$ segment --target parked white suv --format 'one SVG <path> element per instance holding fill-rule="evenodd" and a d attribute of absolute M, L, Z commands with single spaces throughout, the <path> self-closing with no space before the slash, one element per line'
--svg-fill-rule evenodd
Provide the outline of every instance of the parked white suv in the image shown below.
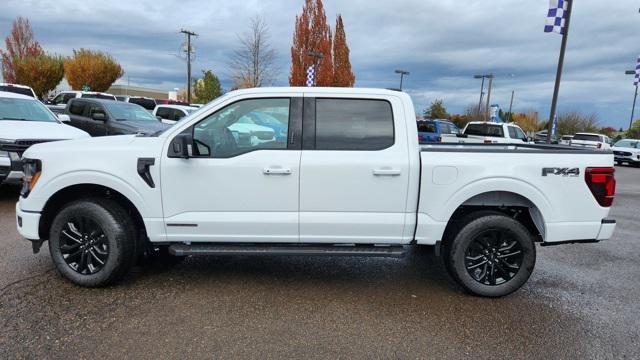
<path fill-rule="evenodd" d="M 78 285 L 94 287 L 112 283 L 124 275 L 141 254 L 197 255 L 275 255 L 402 256 L 411 246 L 432 246 L 442 255 L 453 278 L 470 293 L 491 297 L 507 295 L 521 287 L 532 273 L 536 259 L 536 243 L 550 245 L 611 239 L 616 222 L 608 217 L 615 193 L 613 154 L 602 151 L 532 144 L 436 144 L 419 147 L 414 104 L 407 93 L 377 89 L 327 88 L 257 88 L 229 92 L 166 130 L 145 136 L 124 135 L 36 145 L 24 153 L 27 184 L 23 189 L 15 212 L 19 234 L 30 240 L 35 251 L 48 239 L 51 258 L 60 274 Z M 286 139 L 253 142 L 234 137 L 233 126 L 249 114 L 278 117 Z"/>
<path fill-rule="evenodd" d="M 632 139 L 624 139 L 617 142 L 612 148 L 614 155 L 616 163 L 620 165 L 624 163 L 635 166 L 640 166 L 640 140 Z"/>
<path fill-rule="evenodd" d="M 112 100 L 117 101 L 116 97 L 112 94 L 97 92 L 75 91 L 63 91 L 58 94 L 51 100 L 47 102 L 47 107 L 56 114 L 64 112 L 64 111 L 69 100 L 76 98 L 94 98 Z"/>
<path fill-rule="evenodd" d="M 32 97 L 8 92 L 0 92 L 0 183 L 19 183 L 23 177 L 21 158 L 22 153 L 31 145 L 44 142 L 69 139 L 85 138 L 89 136 L 86 132 L 64 124 L 38 100 Z M 59 115 L 63 119 L 69 121 L 68 115 Z"/>
<path fill-rule="evenodd" d="M 594 133 L 576 133 L 573 138 L 569 142 L 570 146 L 582 147 L 601 150 L 611 150 L 611 140 L 608 136 L 600 134 Z"/>
<path fill-rule="evenodd" d="M 24 85 L 5 83 L 0 83 L 0 92 L 9 92 L 28 96 L 32 97 L 36 99 L 38 98 L 37 96 L 31 87 Z"/>
<path fill-rule="evenodd" d="M 476 122 L 475 122 L 470 122 L 465 127 L 461 134 L 456 135 L 442 136 L 442 143 L 473 143 L 496 144 L 502 143 L 513 144 L 519 144 L 528 143 L 529 139 L 521 128 L 515 123 Z"/>
<path fill-rule="evenodd" d="M 166 105 L 157 105 L 153 111 L 153 115 L 157 117 L 161 121 L 166 124 L 174 124 L 181 119 L 198 110 L 198 108 L 189 106 L 179 105 Z"/>

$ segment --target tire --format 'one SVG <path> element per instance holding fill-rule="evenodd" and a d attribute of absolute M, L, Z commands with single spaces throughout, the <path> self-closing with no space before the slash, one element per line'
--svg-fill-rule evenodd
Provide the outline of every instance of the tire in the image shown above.
<path fill-rule="evenodd" d="M 136 258 L 136 228 L 128 214 L 120 205 L 108 199 L 94 198 L 88 198 L 72 202 L 64 206 L 53 220 L 50 232 L 49 248 L 52 259 L 59 273 L 68 280 L 78 285 L 86 287 L 99 287 L 111 284 L 122 278 L 132 266 Z"/>
<path fill-rule="evenodd" d="M 461 223 L 462 227 L 448 244 L 445 254 L 445 263 L 450 274 L 457 283 L 467 292 L 478 296 L 489 297 L 500 297 L 505 296 L 517 290 L 527 282 L 534 268 L 536 259 L 535 243 L 528 229 L 519 222 L 502 214 L 489 213 L 479 216 L 473 214 Z"/>

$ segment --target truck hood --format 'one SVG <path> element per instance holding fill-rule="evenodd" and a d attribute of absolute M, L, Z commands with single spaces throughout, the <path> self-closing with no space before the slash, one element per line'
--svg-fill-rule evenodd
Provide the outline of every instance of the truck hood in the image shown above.
<path fill-rule="evenodd" d="M 132 142 L 139 138 L 134 135 L 121 135 L 117 136 L 93 137 L 66 141 L 60 141 L 37 144 L 28 148 L 22 156 L 26 158 L 34 158 L 38 159 L 49 156 L 60 156 L 60 154 L 71 157 L 78 155 L 76 154 L 101 153 L 108 154 L 117 150 L 129 147 Z"/>
<path fill-rule="evenodd" d="M 23 139 L 35 139 L 58 140 L 88 138 L 89 136 L 86 132 L 71 126 L 55 122 L 29 121 L 16 121 L 2 120 L 0 123 L 0 138 L 12 140 Z"/>
<path fill-rule="evenodd" d="M 172 126 L 163 123 L 159 121 L 132 121 L 126 120 L 124 121 L 117 121 L 118 127 L 130 130 L 131 133 L 138 133 L 151 134 L 161 130 L 164 130 Z"/>

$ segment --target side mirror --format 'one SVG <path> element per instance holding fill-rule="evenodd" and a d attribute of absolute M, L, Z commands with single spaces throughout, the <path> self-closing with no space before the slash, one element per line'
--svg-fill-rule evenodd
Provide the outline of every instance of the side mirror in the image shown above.
<path fill-rule="evenodd" d="M 169 148 L 169 152 L 168 156 L 172 158 L 180 158 L 187 159 L 193 156 L 193 137 L 191 133 L 181 133 L 172 140 Z"/>
<path fill-rule="evenodd" d="M 155 116 L 158 121 L 162 122 L 163 118 L 162 120 L 162 117 L 155 115 L 157 116 Z"/>
<path fill-rule="evenodd" d="M 71 120 L 69 115 L 65 114 L 58 114 L 57 117 L 61 122 L 70 122 Z"/>
<path fill-rule="evenodd" d="M 103 113 L 97 112 L 92 114 L 92 119 L 98 121 L 106 121 L 106 115 Z"/>

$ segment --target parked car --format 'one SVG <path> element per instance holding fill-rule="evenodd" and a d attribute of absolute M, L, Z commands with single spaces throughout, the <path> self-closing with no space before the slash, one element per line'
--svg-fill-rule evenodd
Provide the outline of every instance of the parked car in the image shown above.
<path fill-rule="evenodd" d="M 35 93 L 31 87 L 24 85 L 5 83 L 0 83 L 0 92 L 9 92 L 23 95 L 38 99 L 37 95 Z"/>
<path fill-rule="evenodd" d="M 172 125 L 181 119 L 196 111 L 198 109 L 193 107 L 180 105 L 157 105 L 153 110 L 152 114 L 162 122 L 166 124 Z"/>
<path fill-rule="evenodd" d="M 547 142 L 547 130 L 541 130 L 543 131 L 539 131 L 534 134 L 534 143 L 539 144 L 546 144 Z M 553 144 L 557 144 L 561 143 L 558 140 L 556 135 L 552 135 L 550 143 Z"/>
<path fill-rule="evenodd" d="M 239 121 L 251 123 L 255 125 L 272 129 L 275 135 L 275 140 L 281 142 L 285 142 L 288 135 L 288 127 L 286 121 L 284 123 L 271 114 L 267 113 L 255 112 L 251 112 L 244 116 L 244 118 Z"/>
<path fill-rule="evenodd" d="M 455 137 L 449 136 L 441 138 L 443 143 L 484 143 L 486 144 L 499 143 L 518 144 L 529 143 L 530 140 L 521 128 L 515 123 L 476 122 L 475 122 L 470 122 L 465 127 L 462 133 Z"/>
<path fill-rule="evenodd" d="M 141 106 L 150 112 L 154 110 L 157 104 L 155 99 L 153 98 L 138 96 L 134 96 L 123 95 L 115 97 L 119 101 L 131 103 L 136 104 Z"/>
<path fill-rule="evenodd" d="M 64 113 L 70 116 L 70 125 L 74 126 L 87 132 L 92 136 L 97 136 L 131 134 L 151 134 L 168 128 L 169 126 L 158 121 L 154 116 L 141 106 L 135 104 L 101 99 L 93 99 L 77 98 L 69 101 Z"/>
<path fill-rule="evenodd" d="M 593 133 L 576 133 L 569 143 L 570 146 L 583 147 L 601 150 L 607 150 L 611 149 L 611 141 L 609 137 L 605 135 Z"/>
<path fill-rule="evenodd" d="M 443 136 L 450 136 L 456 140 L 457 135 L 461 133 L 458 127 L 450 121 L 446 120 L 434 119 L 436 120 L 425 120 L 417 122 L 418 132 L 418 138 L 420 143 L 442 142 Z"/>
<path fill-rule="evenodd" d="M 21 158 L 23 152 L 33 144 L 54 141 L 90 137 L 87 133 L 62 123 L 44 104 L 30 96 L 0 91 L 0 183 L 20 183 L 23 177 Z M 68 120 L 67 115 L 61 115 L 62 120 Z"/>
<path fill-rule="evenodd" d="M 614 144 L 612 148 L 614 154 L 614 158 L 617 164 L 621 165 L 624 163 L 635 166 L 640 166 L 640 140 L 632 139 L 623 139 Z"/>
<path fill-rule="evenodd" d="M 175 105 L 190 106 L 190 104 L 188 102 L 175 100 L 167 99 L 155 99 L 157 105 Z"/>
<path fill-rule="evenodd" d="M 29 185 L 22 190 L 16 209 L 18 231 L 36 250 L 48 239 L 52 261 L 62 275 L 77 285 L 95 287 L 115 282 L 128 271 L 140 253 L 174 255 L 297 255 L 400 256 L 413 246 L 434 246 L 455 281 L 472 294 L 493 297 L 506 295 L 520 288 L 532 273 L 536 260 L 536 243 L 547 245 L 601 241 L 612 237 L 616 223 L 608 217 L 615 193 L 613 154 L 601 151 L 530 144 L 432 144 L 419 146 L 414 105 L 407 93 L 386 90 L 342 88 L 256 88 L 229 92 L 162 133 L 145 136 L 119 136 L 32 146 L 24 154 Z M 250 112 L 288 113 L 289 134 L 286 142 L 257 143 L 241 148 L 229 128 Z"/>
<path fill-rule="evenodd" d="M 72 99 L 79 98 L 112 100 L 115 101 L 117 100 L 115 96 L 111 94 L 105 93 L 96 92 L 74 91 L 63 91 L 56 95 L 52 100 L 47 102 L 47 107 L 55 113 L 60 113 L 64 112 L 68 102 Z"/>
<path fill-rule="evenodd" d="M 564 145 L 570 145 L 570 143 L 574 136 L 572 135 L 563 135 L 565 136 L 561 136 L 561 138 L 559 142 L 559 144 Z"/>

